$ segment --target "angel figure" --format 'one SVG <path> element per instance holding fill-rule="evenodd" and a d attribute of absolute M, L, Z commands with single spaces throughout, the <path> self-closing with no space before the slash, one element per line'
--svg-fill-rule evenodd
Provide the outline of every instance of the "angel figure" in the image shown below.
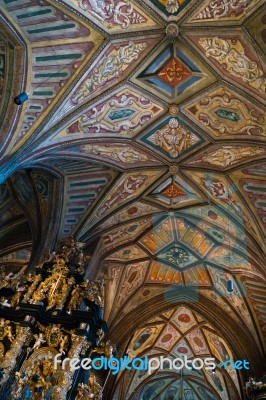
<path fill-rule="evenodd" d="M 45 334 L 41 333 L 38 335 L 33 335 L 36 340 L 34 345 L 32 349 L 32 351 L 34 351 L 38 349 L 39 349 L 39 348 L 42 344 L 46 342 L 46 338 L 45 340 L 44 335 Z"/>
<path fill-rule="evenodd" d="M 7 325 L 5 329 L 6 335 L 11 342 L 13 342 L 15 338 L 14 337 L 12 333 L 12 327 L 9 325 L 8 327 Z"/>
<path fill-rule="evenodd" d="M 63 354 L 64 356 L 65 352 L 65 347 L 68 341 L 68 335 L 62 335 L 61 341 L 60 344 L 59 353 Z"/>

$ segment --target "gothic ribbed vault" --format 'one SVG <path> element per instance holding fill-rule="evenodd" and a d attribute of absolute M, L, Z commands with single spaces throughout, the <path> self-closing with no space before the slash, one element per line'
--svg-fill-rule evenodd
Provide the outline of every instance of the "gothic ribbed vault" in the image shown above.
<path fill-rule="evenodd" d="M 140 347 L 142 352 L 170 354 L 179 345 L 195 355 L 204 348 L 205 354 L 214 354 L 210 336 L 218 338 L 222 347 L 234 357 L 249 356 L 253 373 L 259 374 L 265 362 L 266 315 L 265 302 L 266 277 L 265 266 L 266 197 L 266 117 L 265 39 L 266 23 L 264 0 L 229 1 L 223 0 L 137 0 L 131 1 L 101 0 L 0 0 L 0 136 L 1 140 L 0 159 L 0 263 L 3 270 L 34 265 L 46 258 L 59 240 L 71 235 L 85 244 L 85 252 L 92 254 L 88 277 L 106 277 L 105 318 L 110 328 L 109 336 L 119 344 L 121 355 L 146 331 L 149 345 Z M 154 376 L 120 376 L 106 387 L 108 399 L 167 399 L 171 390 L 178 393 L 178 378 L 159 372 Z M 207 376 L 195 374 L 185 380 L 187 399 L 241 399 L 245 375 L 225 377 L 219 372 L 224 392 Z M 30 99 L 18 107 L 12 99 L 21 92 L 27 92 Z M 230 278 L 235 283 L 233 293 L 228 293 L 226 283 Z M 248 346 L 252 336 L 253 352 L 241 351 L 241 346 Z M 179 312 L 192 323 L 182 330 L 186 321 L 178 319 Z M 179 293 L 179 299 L 171 299 L 172 290 Z M 230 323 L 223 329 L 225 315 Z"/>

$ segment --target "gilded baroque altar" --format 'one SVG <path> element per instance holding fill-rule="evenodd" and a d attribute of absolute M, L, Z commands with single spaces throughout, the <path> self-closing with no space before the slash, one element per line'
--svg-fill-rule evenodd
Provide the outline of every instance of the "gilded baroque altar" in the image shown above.
<path fill-rule="evenodd" d="M 88 262 L 88 258 L 83 253 L 81 243 L 75 242 L 73 238 L 68 238 L 58 253 L 52 252 L 44 263 L 35 267 L 35 271 L 25 276 L 10 273 L 2 277 L 0 285 L 0 396 L 1 400 L 15 399 L 20 400 L 42 400 L 91 399 L 102 400 L 102 388 L 100 382 L 105 378 L 89 371 L 73 371 L 68 364 L 65 368 L 55 368 L 54 357 L 60 352 L 62 361 L 66 358 L 75 358 L 94 357 L 98 355 L 103 355 L 108 358 L 112 357 L 114 348 L 109 341 L 103 341 L 107 330 L 106 323 L 102 320 L 104 301 L 104 281 L 100 280 L 92 281 L 84 278 Z"/>

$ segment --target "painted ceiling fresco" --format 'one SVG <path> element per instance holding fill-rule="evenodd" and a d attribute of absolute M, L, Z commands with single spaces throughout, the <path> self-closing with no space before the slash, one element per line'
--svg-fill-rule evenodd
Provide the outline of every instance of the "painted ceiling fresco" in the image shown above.
<path fill-rule="evenodd" d="M 129 358 L 143 357 L 147 355 L 162 356 L 172 359 L 186 355 L 188 359 L 195 357 L 214 357 L 218 363 L 233 357 L 230 347 L 226 341 L 220 337 L 218 332 L 200 315 L 194 312 L 187 306 L 181 305 L 176 309 L 172 309 L 160 315 L 155 319 L 149 320 L 145 325 L 136 331 L 127 346 L 127 353 Z M 133 373 L 126 371 L 120 374 L 117 385 L 114 389 L 115 394 L 114 399 L 126 398 L 134 400 L 141 399 L 149 400 L 156 399 L 192 399 L 196 400 L 237 399 L 240 391 L 236 371 L 217 368 L 215 374 L 200 370 L 184 368 L 174 372 L 169 369 L 165 362 L 164 369 L 156 368 L 150 374 L 146 371 L 137 371 Z"/>
<path fill-rule="evenodd" d="M 38 2 L 34 0 L 0 0 L 0 265 L 6 267 L 37 263 L 53 250 L 58 240 L 70 235 L 85 243 L 85 250 L 92 255 L 90 272 L 94 278 L 103 276 L 107 279 L 105 317 L 110 328 L 110 337 L 121 331 L 117 339 L 123 350 L 146 337 L 141 352 L 177 354 L 180 347 L 190 354 L 212 354 L 220 360 L 219 350 L 237 353 L 225 337 L 219 324 L 227 316 L 240 335 L 239 342 L 245 346 L 249 338 L 253 337 L 254 360 L 262 359 L 266 348 L 265 290 L 266 216 L 266 71 L 265 4 L 264 0 L 132 0 L 53 0 Z M 129 375 L 117 378 L 114 391 L 107 399 L 136 399 L 177 399 L 183 386 L 185 399 L 215 400 L 240 399 L 243 384 L 238 386 L 238 376 L 217 371 L 216 378 L 203 374 L 187 375 L 182 382 L 168 371 L 160 371 L 152 376 Z M 29 99 L 19 107 L 14 104 L 13 98 L 22 92 L 28 93 Z M 183 306 L 192 325 L 181 324 L 178 313 Z M 130 333 L 123 324 L 129 314 L 136 324 Z M 228 280 L 234 281 L 234 290 L 229 294 L 226 284 Z M 147 322 L 139 321 L 143 310 L 147 310 Z M 214 336 L 221 344 L 216 348 L 211 344 Z M 189 305 L 181 298 L 189 293 Z M 163 304 L 169 312 L 158 311 Z M 158 309 L 152 304 L 158 300 Z"/>

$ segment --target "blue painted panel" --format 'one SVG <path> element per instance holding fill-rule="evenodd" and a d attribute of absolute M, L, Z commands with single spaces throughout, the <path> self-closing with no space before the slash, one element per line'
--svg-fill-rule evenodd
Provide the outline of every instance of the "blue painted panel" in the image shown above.
<path fill-rule="evenodd" d="M 173 91 L 173 88 L 169 85 L 168 85 L 164 82 L 158 78 L 156 77 L 152 77 L 147 80 L 147 81 L 152 84 L 154 85 L 165 92 L 169 95 L 172 95 Z"/>

